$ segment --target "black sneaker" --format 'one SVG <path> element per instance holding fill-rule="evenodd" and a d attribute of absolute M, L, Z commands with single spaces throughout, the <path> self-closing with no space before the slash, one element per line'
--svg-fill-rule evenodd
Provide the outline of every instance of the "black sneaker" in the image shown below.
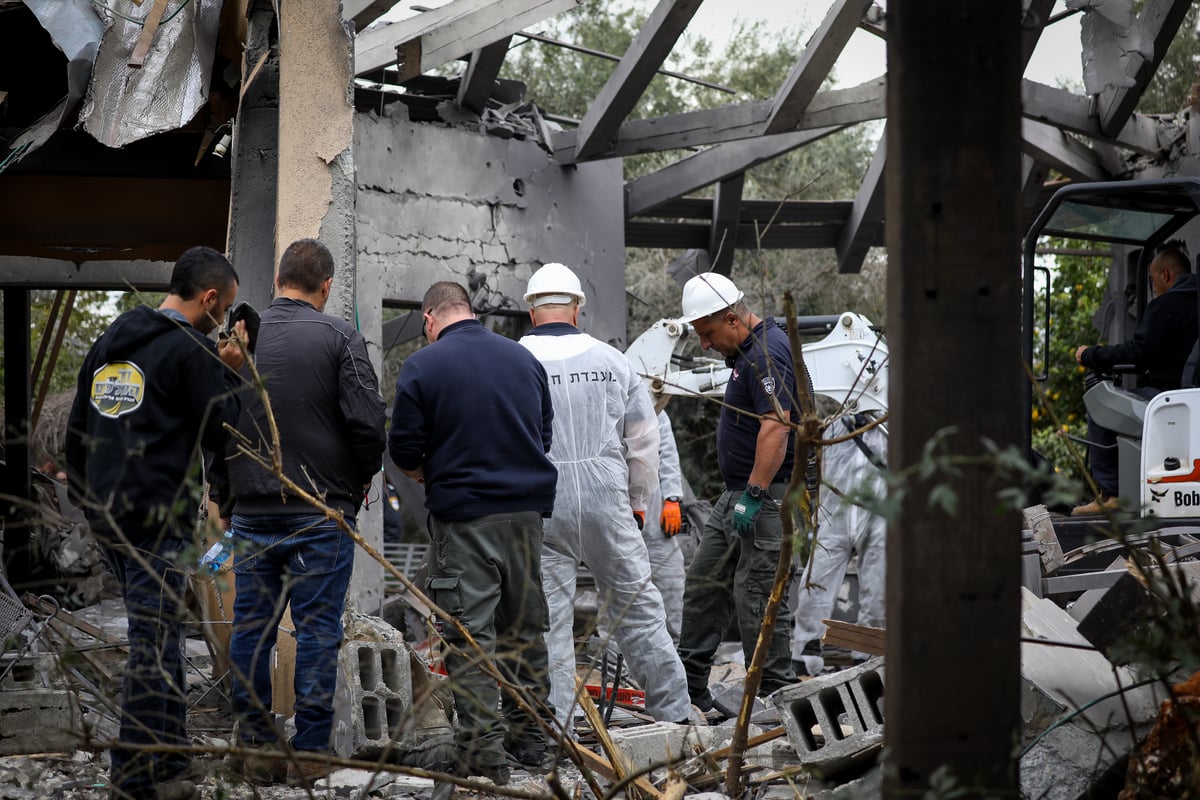
<path fill-rule="evenodd" d="M 514 747 L 508 751 L 509 764 L 516 768 L 525 770 L 534 774 L 543 774 L 548 772 L 553 768 L 556 758 L 543 746 L 522 744 Z"/>

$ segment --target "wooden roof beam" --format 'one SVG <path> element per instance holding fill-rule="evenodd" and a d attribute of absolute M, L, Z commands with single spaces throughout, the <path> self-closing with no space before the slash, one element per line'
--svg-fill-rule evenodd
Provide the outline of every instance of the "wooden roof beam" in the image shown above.
<path fill-rule="evenodd" d="M 467 69 L 460 82 L 456 100 L 459 105 L 481 115 L 505 59 L 512 36 L 507 36 L 472 53 Z"/>
<path fill-rule="evenodd" d="M 743 172 L 722 180 L 718 183 L 713 202 L 713 214 L 708 249 L 711 270 L 727 276 L 731 273 L 739 226 L 741 206 L 745 176 Z"/>
<path fill-rule="evenodd" d="M 699 153 L 680 160 L 627 183 L 625 189 L 627 218 L 646 213 L 660 205 L 748 170 L 760 164 L 843 129 L 842 125 L 720 144 Z"/>
<path fill-rule="evenodd" d="M 1074 180 L 1093 181 L 1111 180 L 1112 176 L 1095 152 L 1077 140 L 1070 137 L 1054 126 L 1024 118 L 1022 122 L 1022 151 L 1035 159 L 1055 169 Z"/>
<path fill-rule="evenodd" d="M 883 239 L 884 176 L 886 159 L 886 137 L 882 137 L 861 184 L 849 217 L 835 247 L 839 273 L 858 273 L 872 244 Z M 1028 65 L 1056 0 L 1026 0 L 1023 5 L 1022 52 L 1022 63 Z"/>
<path fill-rule="evenodd" d="M 343 19 L 354 23 L 356 31 L 361 32 L 369 25 L 374 22 L 396 5 L 396 0 L 342 0 L 342 15 Z"/>
<path fill-rule="evenodd" d="M 1022 153 L 1022 189 L 1021 194 L 1022 214 L 1028 225 L 1044 206 L 1051 192 L 1045 185 L 1049 177 L 1049 168 L 1027 153 Z"/>
<path fill-rule="evenodd" d="M 1021 34 L 1022 38 L 1022 63 L 1027 65 L 1031 58 L 1042 33 L 1051 14 L 1055 0 L 1024 0 L 1023 5 Z"/>
<path fill-rule="evenodd" d="M 595 156 L 591 160 L 620 157 L 674 149 L 695 147 L 761 136 L 764 132 L 772 101 L 758 101 L 647 119 L 627 121 L 620 126 L 617 137 L 609 149 Z M 817 94 L 796 126 L 796 130 L 810 130 L 827 127 L 848 125 L 886 117 L 886 93 L 885 78 L 881 77 L 850 88 L 825 91 Z M 573 163 L 577 131 L 571 130 L 555 135 L 553 142 L 556 158 L 562 163 Z"/>
<path fill-rule="evenodd" d="M 1091 98 L 1026 79 L 1022 83 L 1022 113 L 1025 118 L 1048 123 L 1062 129 L 1080 134 L 1143 154 L 1158 157 L 1166 147 L 1159 139 L 1161 124 L 1152 118 L 1139 114 L 1131 114 L 1118 132 L 1110 135 L 1104 132 L 1098 119 L 1092 113 L 1093 104 Z"/>
<path fill-rule="evenodd" d="M 771 134 L 794 130 L 799 126 L 809 106 L 853 33 L 871 5 L 873 0 L 836 0 L 830 8 L 821 24 L 814 33 L 782 86 L 772 101 L 764 133 Z"/>
<path fill-rule="evenodd" d="M 123 291 L 134 289 L 141 291 L 165 291 L 169 286 L 174 262 L 161 260 L 115 260 L 75 261 L 41 257 L 0 255 L 0 287 L 39 289 L 59 288 Z"/>
<path fill-rule="evenodd" d="M 631 112 L 700 6 L 701 0 L 660 0 L 607 81 L 590 105 L 577 131 L 575 159 L 582 160 L 609 148 L 621 124 Z"/>
<path fill-rule="evenodd" d="M 355 39 L 355 75 L 364 75 L 402 60 L 400 80 L 405 80 L 464 56 L 577 6 L 582 0 L 454 0 L 449 3 L 397 23 L 367 31 Z"/>
<path fill-rule="evenodd" d="M 884 219 L 886 144 L 886 127 L 864 177 L 835 247 L 839 274 L 859 273 L 870 247 L 883 239 Z"/>
<path fill-rule="evenodd" d="M 1113 87 L 1097 95 L 1101 130 L 1106 136 L 1113 137 L 1123 130 L 1132 115 L 1137 104 L 1162 60 L 1169 45 L 1177 33 L 1191 4 L 1189 0 L 1146 0 L 1138 21 L 1152 37 L 1153 49 L 1151 59 L 1145 59 L 1140 53 L 1131 53 L 1126 68 L 1126 76 L 1133 79 L 1134 85 L 1122 88 Z"/>

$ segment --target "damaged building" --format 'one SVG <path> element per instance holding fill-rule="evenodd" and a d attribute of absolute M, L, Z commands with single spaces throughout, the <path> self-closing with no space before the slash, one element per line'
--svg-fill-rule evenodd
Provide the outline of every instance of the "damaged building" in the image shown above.
<path fill-rule="evenodd" d="M 1016 279 L 1022 236 L 1062 185 L 1196 177 L 1200 132 L 1194 97 L 1172 114 L 1134 111 L 1192 5 L 1182 0 L 1018 0 L 905 4 L 834 0 L 772 94 L 652 117 L 634 111 L 703 4 L 698 0 L 659 0 L 579 120 L 536 106 L 504 64 L 516 44 L 545 41 L 539 26 L 579 7 L 580 0 L 460 0 L 402 15 L 380 0 L 130 0 L 0 0 L 0 278 L 4 307 L 3 589 L 0 593 L 0 796 L 101 797 L 124 647 L 123 617 L 85 526 L 59 483 L 36 472 L 35 422 L 49 413 L 42 377 L 52 369 L 77 291 L 163 291 L 177 255 L 199 243 L 227 253 L 241 276 L 240 297 L 260 309 L 269 303 L 280 252 L 305 236 L 323 241 L 338 263 L 328 313 L 356 322 L 382 375 L 385 350 L 421 337 L 420 299 L 431 282 L 452 279 L 468 287 L 476 310 L 502 331 L 524 324 L 523 287 L 539 265 L 558 260 L 575 268 L 589 297 L 580 326 L 599 339 L 626 346 L 626 249 L 661 248 L 674 260 L 668 283 L 708 269 L 729 276 L 746 253 L 764 250 L 824 250 L 840 276 L 860 273 L 872 248 L 886 248 L 891 382 L 885 385 L 893 469 L 920 463 L 928 442 L 953 424 L 961 436 L 1020 446 L 1029 414 L 1021 313 L 1032 288 Z M 656 797 L 738 789 L 761 796 L 894 797 L 929 785 L 971 796 L 1080 797 L 1128 779 L 1163 787 L 1188 767 L 1131 756 L 1144 742 L 1153 756 L 1198 700 L 1193 684 L 1169 691 L 1112 648 L 1104 632 L 1143 620 L 1153 574 L 1126 536 L 1080 538 L 1032 511 L 996 514 L 987 476 L 966 472 L 947 479 L 961 494 L 956 515 L 908 506 L 889 521 L 887 630 L 831 624 L 827 640 L 874 657 L 793 685 L 742 712 L 737 668 L 722 672 L 734 721 L 718 725 L 649 724 L 632 691 L 607 706 L 608 671 L 592 673 L 602 707 L 565 743 L 559 791 Z M 451 790 L 392 757 L 444 736 L 455 721 L 432 654 L 398 631 L 403 617 L 430 617 L 414 595 L 388 590 L 416 573 L 358 551 L 341 661 L 335 750 L 345 766 L 325 788 L 341 797 L 421 795 Z M 835 200 L 744 197 L 747 172 L 855 125 L 883 130 L 855 195 Z M 228 645 L 228 583 L 198 580 L 195 634 L 187 641 L 191 737 L 216 765 L 231 749 L 223 654 Z M 1084 89 L 1074 92 L 1021 77 L 1044 30 L 1081 14 Z M 854 87 L 831 88 L 830 72 L 856 31 L 886 41 L 888 71 Z M 1191 588 L 1190 533 L 1167 536 L 1164 571 Z M 55 291 L 52 320 L 30 346 L 32 291 Z M 376 503 L 358 521 L 365 542 L 384 551 L 383 512 Z M 201 787 L 206 797 L 243 790 L 216 767 Z M 627 180 L 624 158 L 657 155 L 662 166 Z M 550 797 L 555 788 L 532 776 L 523 796 Z M 1111 336 L 1129 335 L 1134 322 L 1118 317 Z M 75 594 L 46 589 L 67 575 Z M 285 690 L 274 696 L 280 716 L 290 713 Z M 287 686 L 288 654 L 280 653 L 279 682 Z M 454 792 L 488 791 L 458 779 Z M 1197 252 L 1200 232 L 1182 229 Z"/>

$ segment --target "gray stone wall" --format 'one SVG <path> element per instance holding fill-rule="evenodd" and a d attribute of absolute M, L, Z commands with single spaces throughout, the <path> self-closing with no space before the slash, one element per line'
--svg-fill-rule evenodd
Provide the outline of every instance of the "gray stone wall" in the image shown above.
<path fill-rule="evenodd" d="M 623 348 L 625 335 L 623 186 L 620 160 L 562 167 L 534 141 L 485 135 L 471 129 L 361 113 L 356 115 L 354 148 L 357 170 L 357 235 L 360 306 L 371 300 L 418 305 L 430 283 L 452 279 L 468 286 L 479 310 L 493 309 L 523 315 L 527 309 L 521 300 L 529 275 L 545 262 L 560 261 L 579 273 L 588 300 L 581 316 L 581 329 Z"/>

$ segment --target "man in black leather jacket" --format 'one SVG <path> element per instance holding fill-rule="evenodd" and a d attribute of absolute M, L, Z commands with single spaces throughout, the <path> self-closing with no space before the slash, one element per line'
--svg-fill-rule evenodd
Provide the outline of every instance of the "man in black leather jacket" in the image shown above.
<path fill-rule="evenodd" d="M 233 709 L 239 721 L 238 742 L 245 747 L 283 747 L 272 714 L 270 651 L 276 641 L 279 621 L 289 600 L 296 634 L 295 689 L 296 732 L 290 743 L 296 752 L 328 755 L 333 721 L 333 702 L 345 599 L 352 571 L 356 544 L 346 532 L 277 476 L 242 454 L 227 459 L 233 502 L 231 524 L 235 541 L 236 596 L 230 654 L 233 667 Z M 272 447 L 270 411 L 278 430 L 283 474 L 301 490 L 321 498 L 353 528 L 366 486 L 380 470 L 385 442 L 385 408 L 363 336 L 349 322 L 323 313 L 333 280 L 334 262 L 327 248 L 316 240 L 304 239 L 291 244 L 280 259 L 276 298 L 262 315 L 254 359 L 271 407 L 260 397 L 247 398 L 237 428 L 253 450 L 266 455 Z M 289 767 L 288 782 L 305 785 L 329 772 L 328 761 L 243 758 L 233 765 L 254 783 L 280 783 L 284 767 Z"/>

